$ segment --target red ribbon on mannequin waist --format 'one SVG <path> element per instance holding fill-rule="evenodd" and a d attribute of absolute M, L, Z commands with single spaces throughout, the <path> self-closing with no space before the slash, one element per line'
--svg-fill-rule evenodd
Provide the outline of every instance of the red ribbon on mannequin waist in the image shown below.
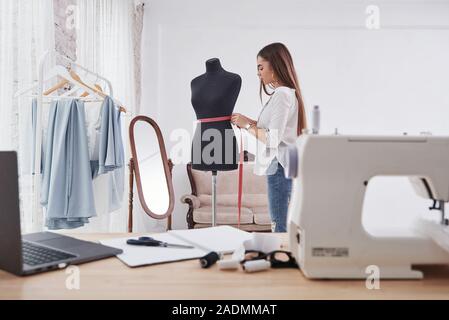
<path fill-rule="evenodd" d="M 232 117 L 230 116 L 224 116 L 220 117 L 208 118 L 198 119 L 198 122 L 203 123 L 219 122 L 224 121 L 230 121 Z"/>
<path fill-rule="evenodd" d="M 244 160 L 243 145 L 242 132 L 240 128 L 240 144 L 239 161 L 239 165 L 238 188 L 238 227 L 240 230 L 241 218 L 242 195 L 243 187 L 243 164 Z M 231 120 L 231 116 L 224 116 L 220 117 L 208 118 L 198 119 L 199 124 L 200 123 L 211 123 L 216 122 L 229 121 Z"/>

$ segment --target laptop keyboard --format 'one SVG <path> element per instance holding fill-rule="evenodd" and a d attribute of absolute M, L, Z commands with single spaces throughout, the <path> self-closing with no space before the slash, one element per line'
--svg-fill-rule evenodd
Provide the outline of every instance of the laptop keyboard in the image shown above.
<path fill-rule="evenodd" d="M 32 242 L 22 241 L 22 250 L 23 260 L 26 265 L 34 266 L 54 262 L 77 257 L 74 255 L 68 254 L 63 252 L 51 249 L 31 243 Z"/>

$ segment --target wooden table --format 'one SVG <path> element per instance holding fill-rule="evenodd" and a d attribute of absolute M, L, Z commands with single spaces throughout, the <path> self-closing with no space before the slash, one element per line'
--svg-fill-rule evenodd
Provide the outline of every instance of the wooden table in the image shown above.
<path fill-rule="evenodd" d="M 157 265 L 131 269 L 115 258 L 79 265 L 80 279 L 80 289 L 68 290 L 65 283 L 70 276 L 65 269 L 26 277 L 17 277 L 0 270 L 0 299 L 200 299 L 359 299 L 449 299 L 449 266 L 428 266 L 420 268 L 425 272 L 425 280 L 395 281 L 382 279 L 379 290 L 368 290 L 365 285 L 365 281 L 355 280 L 310 280 L 304 277 L 299 269 L 273 270 L 250 274 L 241 271 L 219 271 L 216 265 L 209 269 L 201 269 L 197 260 Z M 91 234 L 72 236 L 85 240 L 97 241 L 95 240 L 117 237 L 134 237 L 139 235 L 133 234 Z M 286 241 L 286 234 L 280 234 L 284 241 Z"/>

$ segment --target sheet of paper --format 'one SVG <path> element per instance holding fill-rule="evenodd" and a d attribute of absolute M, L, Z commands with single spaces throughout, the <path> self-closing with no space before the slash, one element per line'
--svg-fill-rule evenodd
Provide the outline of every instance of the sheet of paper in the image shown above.
<path fill-rule="evenodd" d="M 179 261 L 199 258 L 209 253 L 198 248 L 190 249 L 169 248 L 163 247 L 152 247 L 128 245 L 126 241 L 131 238 L 127 237 L 128 238 L 121 238 L 102 240 L 99 243 L 116 248 L 122 249 L 123 253 L 117 256 L 122 262 L 131 267 Z M 189 244 L 167 233 L 150 235 L 148 236 L 157 240 L 173 244 L 189 245 Z"/>
<path fill-rule="evenodd" d="M 232 253 L 243 244 L 243 242 L 252 238 L 252 234 L 230 226 L 218 226 L 218 227 L 184 230 L 175 230 L 169 231 L 169 234 L 173 235 L 178 238 L 203 249 L 208 252 L 213 251 L 224 254 Z"/>

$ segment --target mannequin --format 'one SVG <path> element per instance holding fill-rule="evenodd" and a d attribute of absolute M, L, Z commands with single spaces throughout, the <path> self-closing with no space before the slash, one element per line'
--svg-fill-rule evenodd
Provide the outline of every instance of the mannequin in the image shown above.
<path fill-rule="evenodd" d="M 212 171 L 215 176 L 217 171 L 225 171 L 236 170 L 238 167 L 238 147 L 235 135 L 231 125 L 230 120 L 223 120 L 219 121 L 213 118 L 222 117 L 231 116 L 241 88 L 242 81 L 239 75 L 225 71 L 217 57 L 206 61 L 206 73 L 192 80 L 191 84 L 192 96 L 192 104 L 198 120 L 212 118 L 214 119 L 209 122 L 198 123 L 193 140 L 192 149 L 192 168 L 197 170 L 206 171 Z"/>

